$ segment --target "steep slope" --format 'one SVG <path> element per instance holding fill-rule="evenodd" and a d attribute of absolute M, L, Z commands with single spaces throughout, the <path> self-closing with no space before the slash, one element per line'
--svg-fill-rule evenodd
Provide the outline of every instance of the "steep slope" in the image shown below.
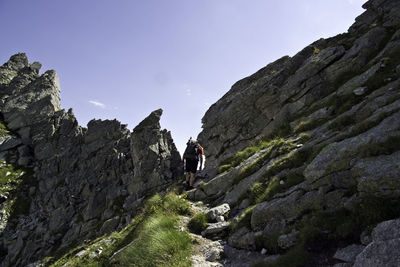
<path fill-rule="evenodd" d="M 310 106 L 333 93 L 344 98 L 353 89 L 363 86 L 370 77 L 374 77 L 385 71 L 377 66 L 388 58 L 396 59 L 398 36 L 398 23 L 399 19 L 397 1 L 369 1 L 364 6 L 368 10 L 358 17 L 347 33 L 328 39 L 321 39 L 308 46 L 291 58 L 287 56 L 277 60 L 254 74 L 234 84 L 231 90 L 210 108 L 203 118 L 203 131 L 198 135 L 207 152 L 207 169 L 211 171 L 216 168 L 221 161 L 249 145 L 256 139 L 289 130 L 288 124 L 301 114 L 310 111 Z M 392 61 L 386 70 L 395 68 Z M 356 77 L 360 77 L 351 83 L 345 83 Z"/>
<path fill-rule="evenodd" d="M 232 226 L 228 244 L 239 249 L 258 250 L 266 249 L 269 254 L 287 255 L 279 258 L 276 266 L 285 266 L 290 259 L 300 265 L 323 266 L 343 262 L 354 263 L 356 257 L 344 260 L 334 256 L 337 249 L 350 245 L 360 246 L 357 254 L 364 251 L 355 263 L 361 266 L 372 266 L 378 262 L 382 264 L 398 264 L 398 233 L 392 237 L 397 240 L 379 240 L 380 251 L 385 251 L 390 259 L 382 258 L 379 251 L 370 249 L 371 239 L 366 238 L 377 223 L 400 217 L 400 172 L 398 167 L 400 147 L 400 2 L 395 0 L 371 0 L 364 4 L 365 11 L 350 28 L 348 32 L 329 39 L 321 39 L 306 47 L 292 58 L 284 57 L 233 85 L 231 90 L 208 110 L 203 119 L 203 130 L 198 137 L 206 151 L 206 171 L 212 179 L 189 193 L 190 199 L 212 201 L 215 205 L 227 203 L 233 208 L 231 214 Z"/>
<path fill-rule="evenodd" d="M 59 251 L 106 233 L 119 229 L 128 224 L 145 197 L 170 185 L 181 174 L 180 157 L 169 132 L 160 129 L 159 120 L 163 110 L 154 111 L 131 132 L 117 120 L 91 120 L 87 129 L 79 126 L 71 110 L 65 113 L 60 104 L 60 88 L 57 75 L 54 71 L 48 71 L 39 76 L 40 64 L 36 62 L 29 64 L 25 54 L 16 54 L 0 68 L 0 111 L 5 123 L 11 134 L 1 144 L 1 156 L 7 163 L 25 168 L 28 174 L 19 185 L 14 184 L 14 189 L 9 192 L 9 196 L 2 206 L 11 210 L 1 219 L 5 229 L 1 232 L 1 254 L 2 266 L 22 266 Z"/>

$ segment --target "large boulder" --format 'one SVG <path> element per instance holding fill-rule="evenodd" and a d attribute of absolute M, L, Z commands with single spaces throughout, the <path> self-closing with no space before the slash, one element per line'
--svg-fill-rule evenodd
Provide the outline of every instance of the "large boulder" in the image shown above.
<path fill-rule="evenodd" d="M 353 266 L 357 267 L 361 266 L 365 267 L 374 266 L 400 266 L 400 259 L 399 255 L 400 247 L 400 219 L 381 222 L 377 227 L 375 227 L 372 233 L 372 237 L 373 241 L 357 256 L 355 262 Z"/>

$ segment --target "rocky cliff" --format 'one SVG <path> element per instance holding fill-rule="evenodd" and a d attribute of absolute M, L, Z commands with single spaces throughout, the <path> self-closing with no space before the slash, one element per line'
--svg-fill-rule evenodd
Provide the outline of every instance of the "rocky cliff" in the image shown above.
<path fill-rule="evenodd" d="M 122 124 L 115 120 L 91 120 L 86 128 L 80 127 L 71 109 L 67 112 L 60 107 L 60 87 L 56 72 L 48 71 L 39 75 L 41 64 L 36 62 L 29 64 L 25 54 L 18 54 L 11 57 L 9 61 L 0 67 L 0 111 L 3 125 L 1 135 L 0 154 L 2 169 L 9 168 L 2 176 L 1 223 L 1 257 L 2 266 L 22 266 L 104 234 L 120 229 L 128 223 L 145 197 L 170 185 L 181 174 L 179 154 L 168 131 L 160 129 L 159 120 L 163 110 L 156 110 L 145 119 L 131 132 Z"/>
<path fill-rule="evenodd" d="M 219 240 L 211 243 L 197 236 L 198 244 L 193 247 L 196 259 L 191 262 L 198 266 L 304 266 L 399 266 L 400 230 L 400 5 L 399 0 L 371 0 L 363 5 L 366 10 L 344 34 L 314 42 L 292 57 L 282 57 L 254 74 L 234 84 L 231 90 L 208 110 L 203 119 L 203 129 L 198 138 L 205 148 L 207 178 L 186 194 L 190 199 L 203 201 L 215 207 L 205 214 L 192 218 L 200 221 L 204 237 Z M 60 87 L 54 70 L 39 75 L 40 63 L 29 64 L 25 55 L 17 54 L 0 68 L 0 206 L 1 256 L 2 266 L 35 266 L 53 263 L 57 266 L 84 266 L 89 263 L 117 264 L 120 251 L 135 250 L 142 245 L 136 237 L 143 228 L 130 221 L 147 196 L 164 189 L 181 174 L 179 155 L 168 132 L 160 129 L 159 121 L 162 111 L 154 111 L 131 132 L 117 121 L 91 121 L 86 129 L 79 126 L 71 110 L 67 112 L 61 109 L 59 95 Z M 145 210 L 153 215 L 159 209 L 189 212 L 181 196 L 166 195 L 167 201 L 156 194 Z M 182 232 L 186 231 L 184 226 L 195 222 L 184 216 L 181 226 L 171 225 Z M 135 231 L 124 230 L 126 225 Z"/>
<path fill-rule="evenodd" d="M 238 249 L 262 251 L 270 255 L 282 255 L 276 266 L 302 265 L 315 266 L 329 266 L 338 263 L 352 265 L 357 255 L 362 252 L 355 262 L 356 266 L 395 266 L 399 264 L 399 239 L 397 234 L 372 245 L 369 235 L 375 225 L 383 221 L 400 217 L 400 83 L 400 2 L 396 0 L 371 0 L 364 4 L 365 11 L 345 33 L 329 39 L 321 39 L 309 45 L 293 57 L 284 57 L 268 65 L 254 74 L 234 84 L 226 94 L 208 110 L 203 119 L 203 130 L 198 137 L 206 151 L 206 171 L 212 179 L 189 193 L 191 199 L 208 201 L 212 200 L 214 204 L 228 203 L 233 208 L 231 213 L 232 227 L 228 240 L 230 245 Z M 354 257 L 346 258 L 335 256 L 335 251 L 352 244 L 357 247 Z M 388 258 L 382 257 L 381 253 L 386 253 Z"/>

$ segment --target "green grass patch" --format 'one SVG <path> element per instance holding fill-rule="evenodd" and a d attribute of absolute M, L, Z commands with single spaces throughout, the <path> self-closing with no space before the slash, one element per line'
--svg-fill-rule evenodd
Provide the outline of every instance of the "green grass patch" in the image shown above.
<path fill-rule="evenodd" d="M 53 266 L 62 266 L 67 263 L 71 266 L 181 266 L 190 266 L 191 239 L 187 232 L 181 232 L 178 228 L 178 224 L 179 214 L 189 214 L 189 206 L 186 200 L 172 193 L 169 193 L 163 196 L 157 194 L 147 200 L 141 213 L 134 218 L 129 225 L 119 232 L 115 232 L 110 235 L 101 237 L 93 241 L 86 245 L 81 245 L 62 253 L 60 251 L 53 258 L 48 260 L 47 264 Z M 103 251 L 99 256 L 92 259 L 87 256 L 91 251 L 94 251 L 101 246 Z M 75 257 L 75 254 L 83 250 L 87 250 L 86 256 L 79 258 Z M 114 253 L 125 247 L 127 247 L 111 261 L 110 260 Z M 104 240 L 115 240 L 110 244 L 104 246 Z"/>
<path fill-rule="evenodd" d="M 300 133 L 298 137 L 300 142 L 305 143 L 309 141 L 313 137 L 312 134 L 304 132 L 302 133 Z"/>
<path fill-rule="evenodd" d="M 148 218 L 144 223 L 138 235 L 127 249 L 124 250 L 118 258 L 118 266 L 141 266 L 145 267 L 150 266 L 191 266 L 190 256 L 191 250 L 191 240 L 189 235 L 185 232 L 178 231 L 177 218 L 163 214 L 164 215 L 155 215 Z"/>
<path fill-rule="evenodd" d="M 294 129 L 294 133 L 298 133 L 308 131 L 314 129 L 319 126 L 323 124 L 328 120 L 324 118 L 325 119 L 318 119 L 305 121 L 301 121 L 300 123 L 296 125 Z"/>
<path fill-rule="evenodd" d="M 5 136 L 10 134 L 10 133 L 4 123 L 5 122 L 0 121 L 0 136 Z"/>
<path fill-rule="evenodd" d="M 255 183 L 250 189 L 250 198 L 249 196 L 250 203 L 255 204 L 270 200 L 275 194 L 283 192 L 293 186 L 297 185 L 305 180 L 304 176 L 299 172 L 292 172 L 281 178 L 274 176 L 267 184 L 263 183 Z"/>
<path fill-rule="evenodd" d="M 191 213 L 191 207 L 188 201 L 187 201 L 183 198 L 173 193 L 169 193 L 164 197 L 163 202 L 163 209 L 173 213 L 181 215 L 190 215 Z"/>
<path fill-rule="evenodd" d="M 207 216 L 205 213 L 201 212 L 202 213 L 198 213 L 192 217 L 188 224 L 188 227 L 192 233 L 200 234 L 203 230 L 207 228 L 208 224 Z"/>
<path fill-rule="evenodd" d="M 287 155 L 277 160 L 264 172 L 263 176 L 264 180 L 268 180 L 270 176 L 271 177 L 274 176 L 280 172 L 285 169 L 289 169 L 296 168 L 301 166 L 308 161 L 313 151 L 312 147 L 302 147 L 301 149 L 295 150 L 291 152 Z"/>
<path fill-rule="evenodd" d="M 263 141 L 261 140 L 238 152 L 233 156 L 222 161 L 217 171 L 218 174 L 232 169 L 239 165 L 247 159 L 256 153 L 270 146 L 272 141 Z"/>
<path fill-rule="evenodd" d="M 255 205 L 246 209 L 240 216 L 237 223 L 235 224 L 234 229 L 239 229 L 243 227 L 245 227 L 249 229 L 251 229 L 251 219 L 252 213 L 255 207 Z"/>
<path fill-rule="evenodd" d="M 240 170 L 234 180 L 234 184 L 238 183 L 243 179 L 253 174 L 266 164 L 270 159 L 289 152 L 295 148 L 296 144 L 290 139 L 277 138 L 269 142 L 268 151 L 262 156 L 256 160 L 252 163 L 245 166 Z"/>
<path fill-rule="evenodd" d="M 270 137 L 259 140 L 253 144 L 242 150 L 238 152 L 233 156 L 226 159 L 222 161 L 217 169 L 217 174 L 223 173 L 223 172 L 231 170 L 237 166 L 238 166 L 247 159 L 258 152 L 264 149 L 274 147 L 281 145 L 285 143 L 285 139 L 281 137 L 288 136 L 291 132 L 290 126 L 288 123 L 277 128 L 277 130 L 270 134 Z"/>
<path fill-rule="evenodd" d="M 2 160 L 4 161 L 0 161 L 0 193 L 4 195 L 8 195 L 8 194 L 16 189 L 23 180 L 22 177 L 25 172 L 21 169 L 11 164 L 8 164 L 6 161 Z"/>

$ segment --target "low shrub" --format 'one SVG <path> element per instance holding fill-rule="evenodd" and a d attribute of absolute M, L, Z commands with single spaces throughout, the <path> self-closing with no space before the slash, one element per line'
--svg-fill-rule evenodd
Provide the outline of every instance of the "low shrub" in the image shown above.
<path fill-rule="evenodd" d="M 201 212 L 202 213 L 198 213 L 192 217 L 188 224 L 188 226 L 191 232 L 198 234 L 200 234 L 203 230 L 207 228 L 208 225 L 207 216 L 205 213 Z"/>
<path fill-rule="evenodd" d="M 167 211 L 171 212 L 175 214 L 184 215 L 189 215 L 191 212 L 191 207 L 188 201 L 187 201 L 183 198 L 173 193 L 168 193 L 168 194 L 164 196 L 163 203 L 163 208 Z"/>
<path fill-rule="evenodd" d="M 298 124 L 296 125 L 294 129 L 294 133 L 298 133 L 308 131 L 314 129 L 327 121 L 327 119 L 316 119 L 314 120 L 302 121 Z"/>
<path fill-rule="evenodd" d="M 256 206 L 252 206 L 252 207 L 247 208 L 240 216 L 238 220 L 237 224 L 236 224 L 234 229 L 241 229 L 239 228 L 245 227 L 249 229 L 251 229 L 251 219 L 252 213 L 255 207 Z"/>

